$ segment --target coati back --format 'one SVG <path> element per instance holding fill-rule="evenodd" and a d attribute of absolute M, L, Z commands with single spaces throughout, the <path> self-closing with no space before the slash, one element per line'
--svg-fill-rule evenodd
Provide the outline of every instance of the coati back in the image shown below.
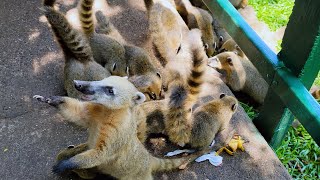
<path fill-rule="evenodd" d="M 48 103 L 50 105 L 56 107 L 66 120 L 88 128 L 89 136 L 87 143 L 88 149 L 70 158 L 58 162 L 53 168 L 53 172 L 57 173 L 61 173 L 67 170 L 82 169 L 97 167 L 99 173 L 108 174 L 119 179 L 138 179 L 147 180 L 152 179 L 153 172 L 177 169 L 182 165 L 195 159 L 199 154 L 195 154 L 188 157 L 173 159 L 162 159 L 152 156 L 138 139 L 136 134 L 137 132 L 137 121 L 133 109 L 137 104 L 141 104 L 145 99 L 144 95 L 140 92 L 124 77 L 111 76 L 101 81 L 75 81 L 75 87 L 83 93 L 91 97 L 91 102 L 82 102 L 72 98 L 57 96 L 47 98 L 37 95 L 33 97 L 40 101 Z"/>
<path fill-rule="evenodd" d="M 189 0 L 175 0 L 177 10 L 184 20 L 190 29 L 197 28 L 201 30 L 202 38 L 203 43 L 206 50 L 206 52 L 209 57 L 213 56 L 214 53 L 217 46 L 217 43 L 218 39 L 216 35 L 213 30 L 212 24 L 213 20 L 211 15 L 207 11 L 192 5 Z"/>
<path fill-rule="evenodd" d="M 210 66 L 217 69 L 219 72 L 225 76 L 225 83 L 234 91 L 243 91 L 254 99 L 258 103 L 262 104 L 267 93 L 269 86 L 259 73 L 252 63 L 246 58 L 242 58 L 233 52 L 223 52 L 209 59 L 208 64 Z"/>
<path fill-rule="evenodd" d="M 53 6 L 56 0 L 44 0 L 44 6 L 43 10 L 45 15 L 49 22 L 58 42 L 63 50 L 65 58 L 64 77 L 64 86 L 67 92 L 68 96 L 76 98 L 86 98 L 74 88 L 73 84 L 73 80 L 77 79 L 84 80 L 101 80 L 111 75 L 110 73 L 101 66 L 95 62 L 93 58 L 91 49 L 83 34 L 72 28 L 63 14 L 55 10 L 54 10 Z"/>
<path fill-rule="evenodd" d="M 100 64 L 104 66 L 107 70 L 111 72 L 112 75 L 126 76 L 127 67 L 125 57 L 125 50 L 121 43 L 120 43 L 114 39 L 107 36 L 103 34 L 99 34 L 95 32 L 95 29 L 92 12 L 93 14 L 92 8 L 94 0 L 81 0 L 78 7 L 79 11 L 81 26 L 84 33 L 88 39 L 92 50 L 94 59 Z"/>

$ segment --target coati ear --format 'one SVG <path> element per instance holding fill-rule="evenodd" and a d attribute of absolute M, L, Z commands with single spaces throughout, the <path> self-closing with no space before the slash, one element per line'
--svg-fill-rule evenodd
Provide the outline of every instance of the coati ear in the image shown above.
<path fill-rule="evenodd" d="M 146 99 L 145 95 L 143 93 L 139 92 L 137 92 L 133 98 L 133 100 L 135 104 L 139 104 L 143 103 Z"/>
<path fill-rule="evenodd" d="M 160 73 L 158 72 L 156 73 L 159 78 L 161 79 L 162 78 Z"/>
<path fill-rule="evenodd" d="M 206 43 L 205 42 L 204 47 L 206 50 L 209 48 L 209 45 Z"/>
<path fill-rule="evenodd" d="M 216 42 L 215 42 L 214 41 L 213 46 L 216 51 L 218 50 L 217 47 L 218 49 L 217 44 Z"/>
<path fill-rule="evenodd" d="M 241 50 L 241 48 L 237 45 L 235 45 L 235 47 L 237 50 Z"/>
<path fill-rule="evenodd" d="M 115 71 L 117 65 L 116 64 L 115 62 L 112 67 L 112 71 Z"/>
<path fill-rule="evenodd" d="M 231 57 L 227 57 L 227 61 L 230 66 L 233 66 L 232 58 Z"/>
<path fill-rule="evenodd" d="M 237 110 L 237 106 L 239 105 L 235 104 L 234 104 L 231 106 L 231 110 L 234 112 Z"/>
<path fill-rule="evenodd" d="M 208 60 L 208 66 L 212 67 L 213 68 L 221 68 L 221 63 L 219 59 L 220 58 L 214 57 L 210 58 Z"/>

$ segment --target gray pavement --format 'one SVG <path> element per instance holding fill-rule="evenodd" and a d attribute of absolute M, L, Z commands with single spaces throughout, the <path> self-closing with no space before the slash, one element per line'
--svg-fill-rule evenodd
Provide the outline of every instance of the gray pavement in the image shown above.
<path fill-rule="evenodd" d="M 54 41 L 52 33 L 45 22 L 39 9 L 41 1 L 19 1 L 1 0 L 0 5 L 1 9 L 0 14 L 0 46 L 2 50 L 0 54 L 0 157 L 0 179 L 80 179 L 72 174 L 60 176 L 51 173 L 51 168 L 55 161 L 55 156 L 59 150 L 71 144 L 78 144 L 85 141 L 86 137 L 85 131 L 72 125 L 62 122 L 61 116 L 57 114 L 56 110 L 50 107 L 32 100 L 32 96 L 36 94 L 45 95 L 64 95 L 62 74 L 64 61 L 62 57 L 62 52 Z M 245 144 L 246 152 L 239 152 L 233 157 L 223 154 L 224 160 L 223 165 L 219 167 L 211 167 L 208 162 L 198 164 L 193 164 L 183 171 L 161 174 L 157 174 L 157 179 L 285 179 L 291 178 L 272 150 L 257 131 L 241 108 L 232 119 L 232 127 L 250 142 Z M 147 33 L 148 27 L 146 14 L 141 0 L 137 1 L 133 0 L 119 1 L 110 1 L 108 9 L 111 13 L 115 10 L 111 20 L 128 42 L 147 48 L 152 53 L 150 40 Z M 67 10 L 75 6 L 74 0 L 67 0 L 61 10 Z M 212 90 L 212 94 L 216 95 L 223 91 L 230 94 L 228 87 L 222 86 L 222 90 L 218 88 Z M 108 177 L 99 177 L 104 179 Z"/>

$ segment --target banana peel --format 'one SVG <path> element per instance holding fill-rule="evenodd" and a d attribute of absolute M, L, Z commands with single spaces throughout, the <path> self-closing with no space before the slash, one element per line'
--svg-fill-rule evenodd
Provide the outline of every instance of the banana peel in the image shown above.
<path fill-rule="evenodd" d="M 230 141 L 229 141 L 228 145 L 223 147 L 219 149 L 216 153 L 218 155 L 224 151 L 230 155 L 234 155 L 234 154 L 238 148 L 239 149 L 242 151 L 244 151 L 245 150 L 243 146 L 243 142 L 244 144 L 245 142 L 241 137 L 241 136 L 237 134 L 236 133 Z"/>

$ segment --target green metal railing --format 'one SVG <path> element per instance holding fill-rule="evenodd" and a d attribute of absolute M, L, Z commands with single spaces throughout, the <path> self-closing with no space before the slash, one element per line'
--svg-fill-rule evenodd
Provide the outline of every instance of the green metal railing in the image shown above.
<path fill-rule="evenodd" d="M 259 115 L 253 122 L 267 141 L 269 141 L 271 146 L 275 148 L 279 146 L 293 120 L 293 115 L 298 119 L 313 138 L 319 146 L 320 144 L 320 107 L 318 103 L 310 94 L 306 88 L 310 88 L 320 69 L 320 37 L 318 37 L 320 28 L 320 0 L 296 0 L 294 8 L 288 24 L 285 33 L 282 43 L 282 49 L 278 55 L 273 52 L 244 20 L 234 7 L 230 4 L 228 0 L 202 0 L 206 5 L 246 54 L 270 86 L 263 106 Z"/>

